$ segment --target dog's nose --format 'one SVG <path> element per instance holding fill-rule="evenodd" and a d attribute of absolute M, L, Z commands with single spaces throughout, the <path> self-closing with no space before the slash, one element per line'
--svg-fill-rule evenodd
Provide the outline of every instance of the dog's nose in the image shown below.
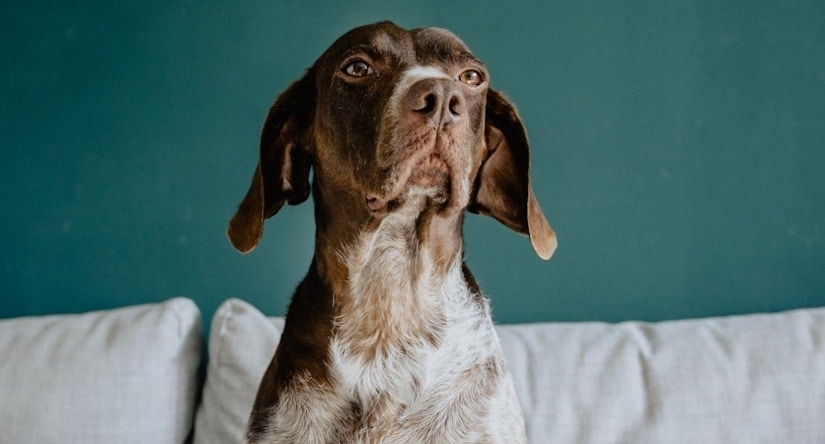
<path fill-rule="evenodd" d="M 406 103 L 412 116 L 425 119 L 428 124 L 438 129 L 444 128 L 461 120 L 466 112 L 465 100 L 453 81 L 446 79 L 424 79 L 418 81 L 408 90 Z"/>

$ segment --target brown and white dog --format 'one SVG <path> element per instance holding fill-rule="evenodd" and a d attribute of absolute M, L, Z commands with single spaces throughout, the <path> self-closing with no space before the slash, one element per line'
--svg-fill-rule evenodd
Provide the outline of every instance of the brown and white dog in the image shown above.
<path fill-rule="evenodd" d="M 525 442 L 525 427 L 512 381 L 492 323 L 489 305 L 463 261 L 462 223 L 465 210 L 491 216 L 519 233 L 528 234 L 537 255 L 547 260 L 556 248 L 556 238 L 540 209 L 529 182 L 529 152 L 525 130 L 514 108 L 501 94 L 490 88 L 487 69 L 456 36 L 443 29 L 426 28 L 407 31 L 387 21 L 353 29 L 338 39 L 301 78 L 282 93 L 268 114 L 261 138 L 260 159 L 249 190 L 228 228 L 228 238 L 240 252 L 252 251 L 262 235 L 263 220 L 276 214 L 284 203 L 300 204 L 310 195 L 309 172 L 314 169 L 312 184 L 316 221 L 315 257 L 293 297 L 280 343 L 259 387 L 244 441 L 251 443 L 297 442 L 304 443 L 414 443 Z"/>

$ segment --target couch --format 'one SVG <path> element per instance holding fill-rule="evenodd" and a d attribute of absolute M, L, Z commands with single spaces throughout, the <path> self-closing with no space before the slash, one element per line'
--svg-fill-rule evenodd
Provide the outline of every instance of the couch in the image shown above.
<path fill-rule="evenodd" d="M 805 309 L 781 313 L 653 323 L 548 323 L 497 327 L 524 410 L 529 438 L 533 443 L 825 443 L 825 309 Z M 83 314 L 19 318 L 0 321 L 0 443 L 238 443 L 261 376 L 278 341 L 284 319 L 266 316 L 242 299 L 225 300 L 212 317 L 209 338 L 205 342 L 199 308 L 190 299 L 174 298 L 165 302 Z"/>

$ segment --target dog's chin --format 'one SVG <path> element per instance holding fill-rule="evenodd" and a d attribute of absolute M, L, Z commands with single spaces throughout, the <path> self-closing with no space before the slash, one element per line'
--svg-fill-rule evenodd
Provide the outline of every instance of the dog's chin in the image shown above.
<path fill-rule="evenodd" d="M 375 213 L 386 213 L 400 211 L 407 211 L 420 212 L 428 209 L 444 207 L 449 204 L 451 193 L 451 170 L 448 164 L 437 154 L 433 154 L 422 159 L 408 171 L 406 182 L 395 192 L 388 196 L 383 198 L 376 195 L 368 195 L 366 201 L 368 208 Z"/>
<path fill-rule="evenodd" d="M 408 182 L 407 188 L 411 188 L 429 190 L 436 196 L 441 195 L 445 195 L 449 189 L 450 179 L 450 169 L 447 163 L 441 157 L 436 154 L 432 154 L 424 159 L 412 169 Z"/>

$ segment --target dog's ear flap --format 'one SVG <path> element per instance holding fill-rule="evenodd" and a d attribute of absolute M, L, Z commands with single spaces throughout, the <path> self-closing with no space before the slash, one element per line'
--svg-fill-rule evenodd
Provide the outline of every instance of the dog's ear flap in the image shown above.
<path fill-rule="evenodd" d="M 490 89 L 487 95 L 485 132 L 486 154 L 476 178 L 469 208 L 471 212 L 491 216 L 518 233 L 529 235 L 533 248 L 539 257 L 546 260 L 551 257 L 557 246 L 556 236 L 542 212 L 536 199 L 530 183 L 529 168 L 529 145 L 524 127 L 514 107 L 502 94 Z"/>
<path fill-rule="evenodd" d="M 313 72 L 308 72 L 302 79 L 292 84 L 276 101 L 270 110 L 262 130 L 259 161 L 254 173 L 250 187 L 228 227 L 227 236 L 234 247 L 243 254 L 253 250 L 262 236 L 264 220 L 276 214 L 285 203 L 296 205 L 306 200 L 310 193 L 309 174 L 312 161 L 311 147 L 303 146 L 310 142 L 307 136 L 310 130 L 316 98 Z"/>

